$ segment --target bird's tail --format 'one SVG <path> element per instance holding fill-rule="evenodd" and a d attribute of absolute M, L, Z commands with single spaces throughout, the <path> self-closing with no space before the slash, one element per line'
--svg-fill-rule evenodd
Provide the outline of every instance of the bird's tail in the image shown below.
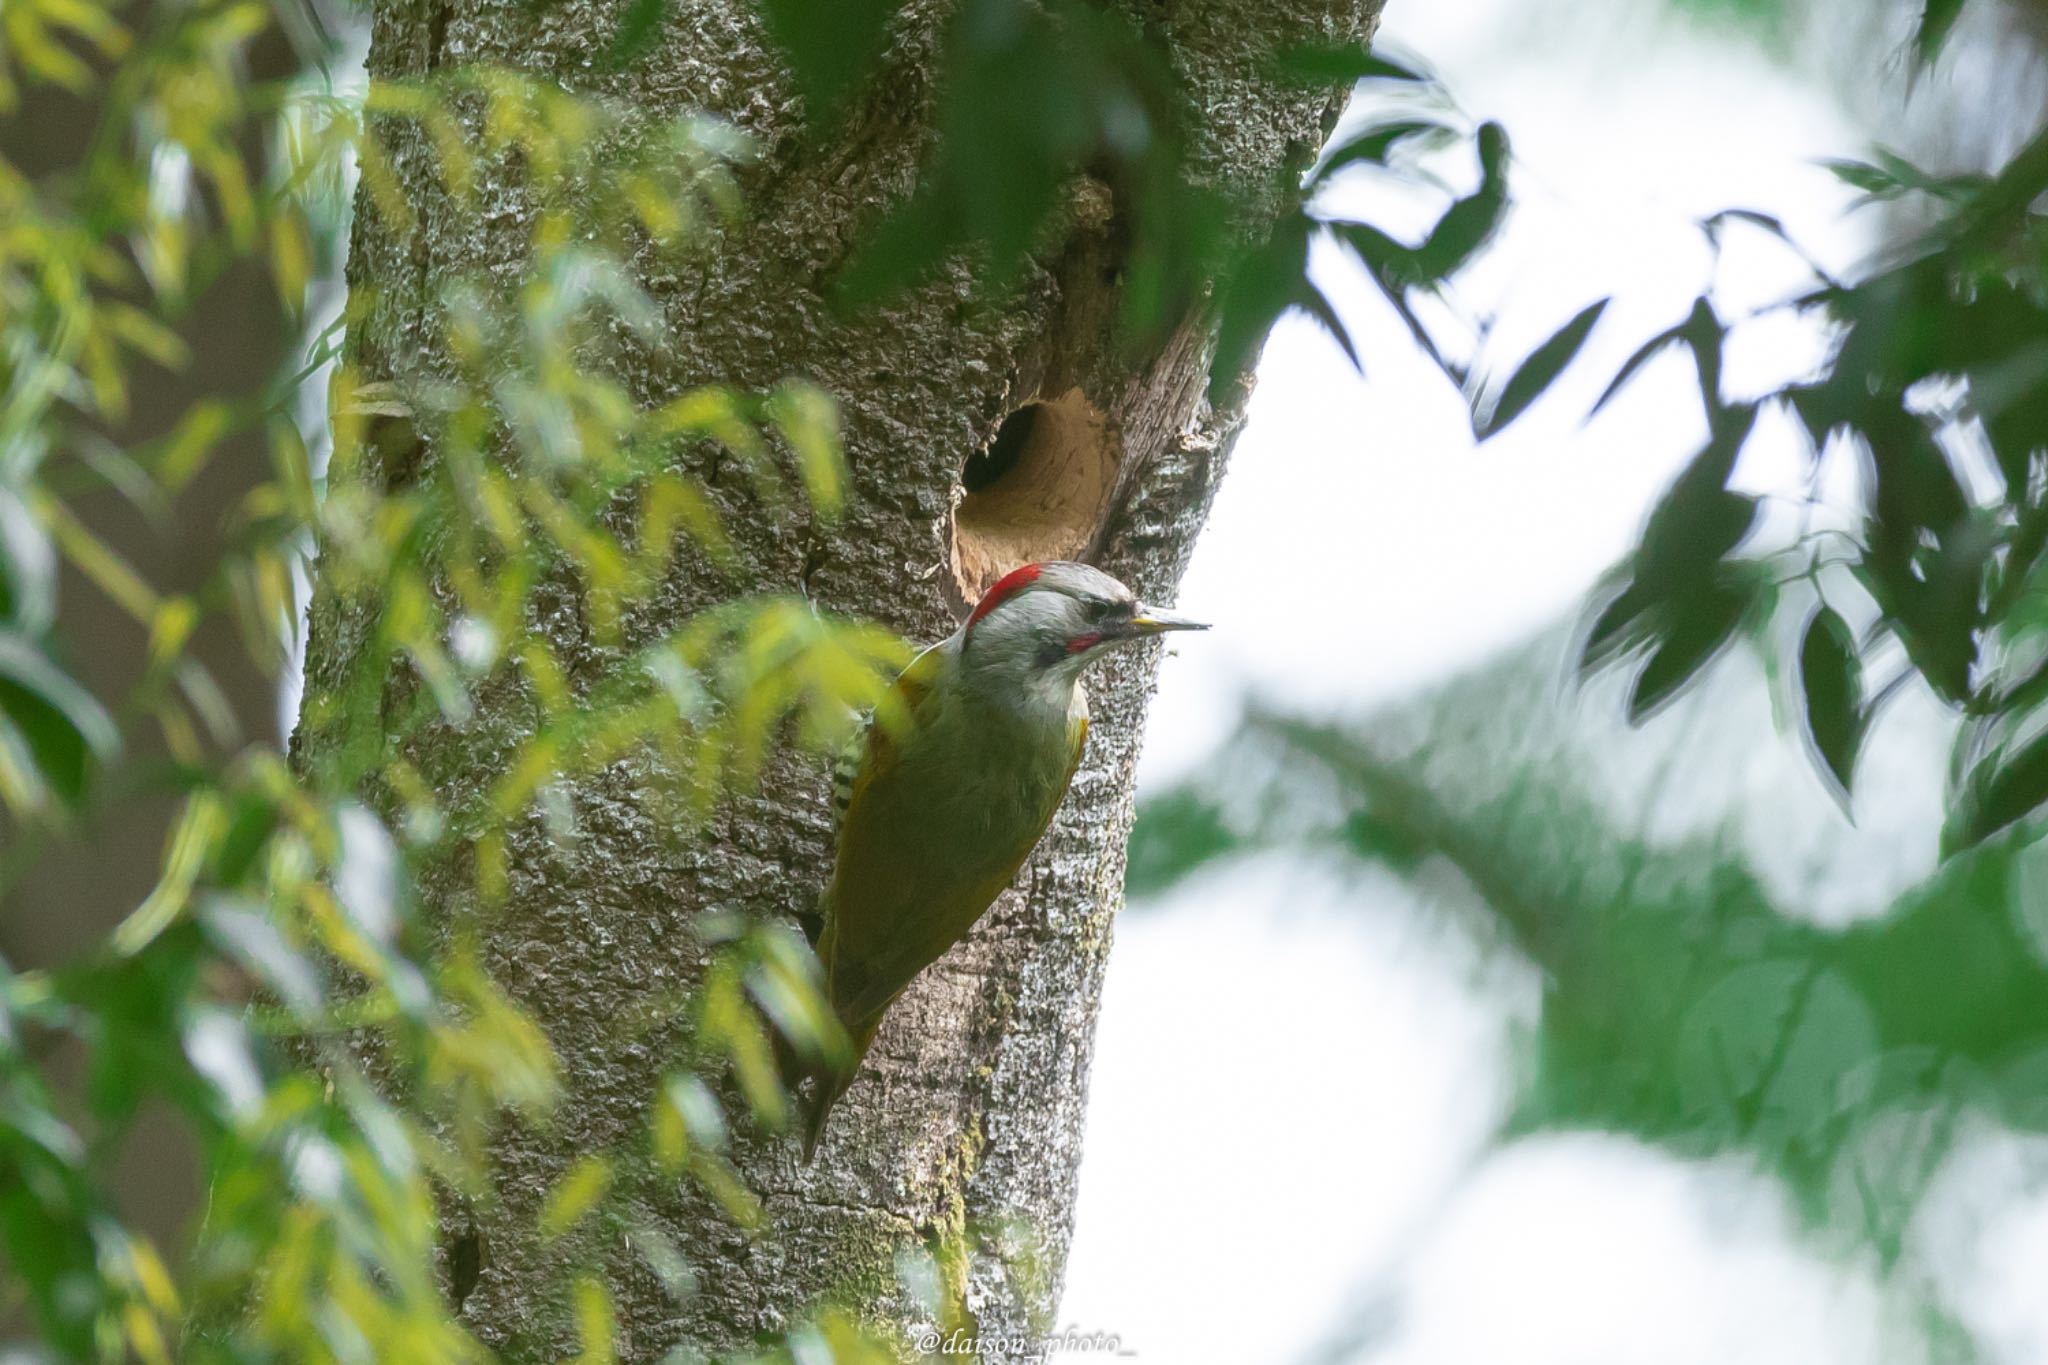
<path fill-rule="evenodd" d="M 776 1060 L 784 1090 L 795 1103 L 805 1164 L 811 1161 L 831 1105 L 850 1082 L 851 1072 L 795 1048 L 780 1031 L 771 1030 Z"/>
<path fill-rule="evenodd" d="M 793 1079 L 789 1070 L 784 1069 L 785 1084 L 792 1094 L 798 1094 L 797 1080 L 809 1080 L 809 1091 L 800 1100 L 801 1132 L 803 1159 L 807 1165 L 812 1161 L 833 1108 L 850 1085 L 873 1041 L 882 1016 L 878 1013 L 859 1024 L 845 1026 L 851 1047 L 839 1063 L 811 1063 L 805 1067 L 802 1058 L 787 1054 L 804 1071 Z"/>
<path fill-rule="evenodd" d="M 835 1068 L 815 1073 L 812 1078 L 812 1088 L 802 1110 L 802 1159 L 807 1166 L 813 1160 L 830 1112 L 851 1081 L 853 1073 L 852 1068 Z"/>

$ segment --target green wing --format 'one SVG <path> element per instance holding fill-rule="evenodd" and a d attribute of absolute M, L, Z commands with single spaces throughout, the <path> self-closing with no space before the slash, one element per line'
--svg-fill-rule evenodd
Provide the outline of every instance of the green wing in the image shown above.
<path fill-rule="evenodd" d="M 892 843 L 879 825 L 892 817 L 863 800 L 877 784 L 887 784 L 901 748 L 886 726 L 874 726 L 850 789 L 846 817 L 841 824 L 836 867 L 828 898 L 828 925 L 820 946 L 832 1002 L 859 1049 L 864 1049 L 883 1013 L 919 971 L 942 955 L 1009 884 L 1047 828 L 1068 783 L 1062 780 L 1044 809 L 1015 831 L 1003 847 L 982 849 L 951 864 L 958 875 L 904 867 L 889 855 Z M 903 691 L 913 723 L 935 669 L 913 680 L 914 662 Z M 1083 716 L 1069 728 L 1069 782 L 1084 749 L 1087 723 Z"/>

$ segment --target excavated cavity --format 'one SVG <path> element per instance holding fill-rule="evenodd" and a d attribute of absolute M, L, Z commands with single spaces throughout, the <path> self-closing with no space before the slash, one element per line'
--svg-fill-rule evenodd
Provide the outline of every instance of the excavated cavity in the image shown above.
<path fill-rule="evenodd" d="M 951 566 L 961 600 L 971 603 L 1002 574 L 1024 562 L 1075 557 L 1084 551 L 1099 526 L 1113 492 L 1121 451 L 1105 417 L 1077 386 L 1053 399 L 1035 399 L 1010 412 L 986 447 L 970 456 L 961 469 L 962 495 L 953 514 Z"/>

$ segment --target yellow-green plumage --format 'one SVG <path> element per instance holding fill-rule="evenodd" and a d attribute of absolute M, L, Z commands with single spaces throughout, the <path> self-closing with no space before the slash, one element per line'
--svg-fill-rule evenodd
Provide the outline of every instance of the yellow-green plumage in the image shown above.
<path fill-rule="evenodd" d="M 893 701 L 872 721 L 838 774 L 835 807 L 839 815 L 833 874 L 822 898 L 816 943 L 828 1001 L 853 1044 L 842 1065 L 812 1072 L 803 1144 L 809 1160 L 836 1100 L 852 1081 L 888 1009 L 917 975 L 959 941 L 1012 880 L 1047 829 L 1079 763 L 1086 741 L 1088 709 L 1080 675 L 1108 647 L 1196 624 L 1140 604 L 1121 583 L 1086 564 L 1058 562 L 1019 567 L 990 589 L 959 630 L 915 659 L 896 682 Z"/>
<path fill-rule="evenodd" d="M 805 1132 L 806 1158 L 813 1150 L 832 1106 L 858 1069 L 885 1012 L 915 977 L 959 940 L 1007 887 L 1046 831 L 1084 751 L 1087 722 L 1084 694 L 1073 693 L 1080 706 L 1061 718 L 1064 743 L 1043 747 L 1030 732 L 1037 718 L 1011 716 L 935 686 L 960 664 L 940 646 L 921 654 L 895 684 L 905 722 L 894 728 L 871 721 L 846 797 L 818 947 L 829 1002 L 853 1044 L 847 1066 L 817 1078 Z M 974 753 L 976 762 L 959 763 L 961 753 Z M 1033 751 L 1050 749 L 1050 763 Z"/>

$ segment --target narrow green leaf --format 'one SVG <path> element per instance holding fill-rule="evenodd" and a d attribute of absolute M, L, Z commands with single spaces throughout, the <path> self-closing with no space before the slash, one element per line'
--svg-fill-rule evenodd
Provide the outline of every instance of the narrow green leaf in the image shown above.
<path fill-rule="evenodd" d="M 1866 162 L 1844 159 L 1823 159 L 1820 165 L 1845 184 L 1873 198 L 1884 198 L 1900 194 L 1906 187 L 1880 168 Z"/>
<path fill-rule="evenodd" d="M 771 38 L 784 52 L 805 96 L 808 116 L 815 124 L 826 121 L 867 74 L 882 49 L 889 21 L 898 7 L 896 0 L 760 0 L 761 13 Z"/>
<path fill-rule="evenodd" d="M 1918 61 L 1924 65 L 1932 62 L 1949 36 L 1962 11 L 1964 0 L 1926 0 L 1915 34 L 1915 48 Z"/>
<path fill-rule="evenodd" d="M 1587 416 L 1597 415 L 1635 375 L 1642 367 L 1666 348 L 1680 340 L 1681 328 L 1675 326 L 1654 336 L 1640 346 L 1624 362 L 1591 407 Z"/>
<path fill-rule="evenodd" d="M 110 756 L 119 746 L 118 734 L 110 717 L 89 692 L 55 665 L 26 638 L 12 631 L 0 633 L 0 712 L 20 736 L 42 781 L 65 801 L 74 803 L 81 797 L 93 764 Z"/>
<path fill-rule="evenodd" d="M 1676 696 L 1731 641 L 1748 599 L 1725 574 L 1695 588 L 1690 594 L 1672 604 L 1671 619 L 1661 632 L 1661 639 L 1635 681 L 1628 704 L 1629 723 L 1640 724 Z"/>
<path fill-rule="evenodd" d="M 1587 629 L 1579 654 L 1576 670 L 1580 679 L 1642 645 L 1649 637 L 1649 619 L 1656 603 L 1639 584 L 1632 582 L 1606 601 Z"/>
<path fill-rule="evenodd" d="M 1508 143 L 1506 134 L 1499 124 L 1489 122 L 1478 129 L 1477 144 L 1482 173 L 1481 184 L 1473 193 L 1454 202 L 1411 256 L 1423 281 L 1434 282 L 1450 278 L 1471 261 L 1488 244 L 1504 219 L 1509 202 L 1506 178 Z"/>
<path fill-rule="evenodd" d="M 1789 240 L 1787 231 L 1781 219 L 1773 215 L 1754 210 L 1739 208 L 1719 210 L 1703 220 L 1701 225 L 1711 237 L 1718 237 L 1720 227 L 1727 222 L 1738 221 L 1755 226 L 1781 239 Z"/>
<path fill-rule="evenodd" d="M 1942 853 L 1945 858 L 1974 846 L 2029 815 L 2048 801 L 2048 733 L 2043 733 L 2012 752 L 2002 750 L 1991 755 L 1971 774 L 1965 789 L 1953 803 L 1949 822 L 1942 832 Z"/>
<path fill-rule="evenodd" d="M 1853 783 L 1853 772 L 1867 727 L 1869 714 L 1864 710 L 1861 662 L 1852 630 L 1834 609 L 1822 606 L 1808 623 L 1799 654 L 1804 708 L 1805 732 L 1832 788 L 1847 808 Z"/>
<path fill-rule="evenodd" d="M 829 394 L 814 385 L 792 379 L 783 383 L 769 399 L 767 412 L 798 457 L 799 471 L 810 503 L 824 521 L 835 519 L 841 508 L 847 476 L 840 435 L 838 406 Z"/>
<path fill-rule="evenodd" d="M 1682 341 L 1693 350 L 1703 396 L 1710 414 L 1720 406 L 1719 391 L 1723 329 L 1707 298 L 1700 296 L 1685 321 L 1645 341 L 1624 363 L 1590 409 L 1588 416 L 1597 415 L 1646 363 L 1668 346 Z"/>
<path fill-rule="evenodd" d="M 1317 322 L 1338 344 L 1356 371 L 1363 375 L 1363 365 L 1353 340 L 1344 324 L 1324 294 L 1314 285 L 1304 280 L 1301 294 L 1295 304 Z"/>
<path fill-rule="evenodd" d="M 1412 83 L 1428 82 L 1432 79 L 1416 63 L 1399 61 L 1376 52 L 1361 44 L 1305 44 L 1282 50 L 1274 60 L 1275 71 L 1283 80 L 1310 85 L 1331 85 L 1375 79 Z"/>
<path fill-rule="evenodd" d="M 1277 224 L 1266 240 L 1238 259 L 1225 289 L 1209 383 L 1210 402 L 1219 404 L 1252 367 L 1268 333 L 1280 315 L 1300 302 L 1305 279 L 1308 236 L 1312 223 L 1298 211 Z"/>
<path fill-rule="evenodd" d="M 1541 396 L 1576 356 L 1600 319 L 1609 300 L 1604 297 L 1581 311 L 1531 353 L 1502 387 L 1482 418 L 1475 412 L 1474 435 L 1483 442 L 1504 429 Z"/>
<path fill-rule="evenodd" d="M 1384 165 L 1396 147 L 1412 139 L 1447 136 L 1450 131 L 1442 122 L 1429 119 L 1406 118 L 1368 127 L 1332 148 L 1312 175 L 1314 184 L 1326 184 L 1340 171 L 1359 164 Z"/>
<path fill-rule="evenodd" d="M 614 34 L 608 57 L 611 67 L 616 70 L 624 69 L 652 49 L 659 37 L 661 28 L 669 14 L 670 0 L 627 0 L 624 12 Z"/>
<path fill-rule="evenodd" d="M 542 1237 L 550 1241 L 561 1237 L 595 1209 L 610 1188 L 613 1176 L 611 1163 L 603 1157 L 584 1156 L 559 1180 L 550 1193 L 540 1216 L 539 1225 Z"/>
<path fill-rule="evenodd" d="M 246 794 L 235 799 L 227 829 L 217 840 L 211 852 L 209 879 L 216 886 L 227 888 L 238 886 L 255 868 L 256 862 L 278 824 L 279 812 L 273 803 L 260 797 Z"/>

